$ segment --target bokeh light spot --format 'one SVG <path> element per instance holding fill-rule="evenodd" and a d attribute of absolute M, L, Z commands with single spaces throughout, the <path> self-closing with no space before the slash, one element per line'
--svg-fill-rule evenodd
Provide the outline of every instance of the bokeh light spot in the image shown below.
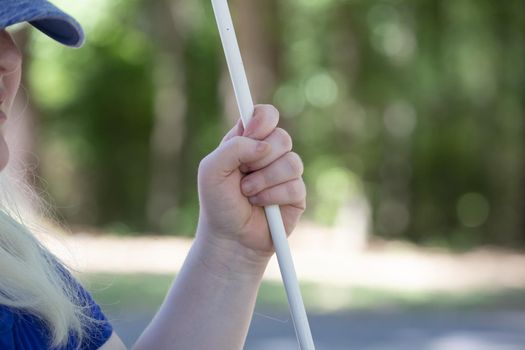
<path fill-rule="evenodd" d="M 379 52 L 387 56 L 395 63 L 400 64 L 408 62 L 412 58 L 416 48 L 416 38 L 412 29 L 407 25 L 395 7 L 383 4 L 372 7 L 368 14 L 367 19 L 371 32 L 371 38 L 372 46 Z"/>
<path fill-rule="evenodd" d="M 318 73 L 310 78 L 307 82 L 305 88 L 305 92 L 306 98 L 311 105 L 318 107 L 326 107 L 330 105 L 335 102 L 338 93 L 338 89 L 337 85 L 335 81 L 329 74 L 325 73 Z"/>
<path fill-rule="evenodd" d="M 274 102 L 279 108 L 281 112 L 283 117 L 288 118 L 295 117 L 303 111 L 305 104 L 305 97 L 301 90 L 296 87 L 292 85 L 283 85 L 276 90 L 274 97 Z"/>

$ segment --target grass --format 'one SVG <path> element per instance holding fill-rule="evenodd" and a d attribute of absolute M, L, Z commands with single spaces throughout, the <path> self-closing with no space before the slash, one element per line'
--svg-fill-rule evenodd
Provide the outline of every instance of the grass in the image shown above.
<path fill-rule="evenodd" d="M 525 308 L 525 289 L 506 290 L 494 292 L 480 291 L 465 293 L 401 293 L 397 291 L 362 288 L 346 288 L 308 283 L 302 283 L 301 288 L 305 304 L 309 312 L 321 313 L 346 311 L 358 309 L 397 308 L 508 308 Z M 92 294 L 98 303 L 109 309 L 132 308 L 136 310 L 150 310 L 160 305 L 172 282 L 174 276 L 168 275 L 142 274 L 86 274 L 82 279 L 85 285 Z M 269 309 L 286 310 L 287 306 L 286 296 L 282 284 L 275 282 L 263 282 L 260 289 L 257 302 L 259 307 Z"/>

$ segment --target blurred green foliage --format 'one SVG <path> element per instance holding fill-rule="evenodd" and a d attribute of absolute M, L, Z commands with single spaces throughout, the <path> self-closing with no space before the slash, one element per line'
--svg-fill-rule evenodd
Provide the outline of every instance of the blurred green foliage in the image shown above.
<path fill-rule="evenodd" d="M 242 2 L 232 2 L 238 34 L 270 47 L 272 61 L 262 68 L 276 77 L 272 86 L 254 91 L 258 103 L 274 103 L 282 113 L 281 124 L 292 134 L 296 151 L 303 157 L 310 204 L 305 216 L 325 224 L 335 224 L 340 209 L 357 197 L 366 198 L 372 209 L 372 233 L 388 238 L 405 238 L 419 243 L 466 247 L 487 243 L 522 247 L 525 242 L 525 156 L 524 152 L 525 44 L 525 2 L 518 0 L 505 1 L 431 0 L 350 1 L 340 0 L 271 0 L 257 4 L 271 14 L 262 21 L 263 32 L 239 20 L 239 16 L 258 16 L 258 12 L 234 11 Z M 63 1 L 55 2 L 71 11 L 84 24 L 88 39 L 82 50 L 66 50 L 34 32 L 27 53 L 30 99 L 39 115 L 38 151 L 43 160 L 39 170 L 64 217 L 73 223 L 97 225 L 123 232 L 154 231 L 170 234 L 193 234 L 198 213 L 196 173 L 199 160 L 217 145 L 222 135 L 232 123 L 223 99 L 229 89 L 223 56 L 209 0 L 108 1 Z M 174 106 L 183 106 L 181 121 L 173 129 L 174 138 L 163 141 L 182 144 L 166 159 L 154 145 L 155 126 L 163 119 L 159 117 L 160 92 L 167 91 Z M 159 170 L 168 173 L 174 185 L 163 192 L 151 188 Z M 163 206 L 148 206 L 150 200 L 164 196 L 177 196 Z M 172 22 L 163 20 L 158 13 L 164 13 Z"/>

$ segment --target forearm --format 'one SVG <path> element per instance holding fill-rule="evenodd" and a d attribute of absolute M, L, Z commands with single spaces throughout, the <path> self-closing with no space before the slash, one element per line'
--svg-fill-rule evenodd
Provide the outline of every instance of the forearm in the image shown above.
<path fill-rule="evenodd" d="M 159 311 L 134 346 L 135 349 L 242 349 L 247 334 L 255 303 L 258 289 L 268 260 L 268 256 L 259 256 L 253 252 L 247 253 L 236 241 L 224 242 L 216 239 L 211 235 L 198 235 L 180 272 L 170 289 Z"/>

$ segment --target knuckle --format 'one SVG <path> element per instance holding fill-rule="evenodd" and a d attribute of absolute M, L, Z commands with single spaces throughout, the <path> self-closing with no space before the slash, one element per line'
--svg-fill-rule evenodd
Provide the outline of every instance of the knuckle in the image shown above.
<path fill-rule="evenodd" d="M 281 128 L 279 127 L 275 129 L 278 138 L 285 149 L 286 151 L 290 151 L 292 149 L 293 145 L 292 139 L 288 132 Z"/>
<path fill-rule="evenodd" d="M 200 160 L 198 167 L 198 174 L 201 176 L 206 172 L 209 167 L 210 160 L 211 154 L 209 154 Z"/>
<path fill-rule="evenodd" d="M 289 167 L 291 171 L 294 175 L 302 175 L 304 171 L 304 166 L 300 156 L 297 153 L 293 152 L 289 152 L 287 155 L 287 162 Z"/>
<path fill-rule="evenodd" d="M 269 104 L 265 105 L 265 106 L 268 112 L 268 114 L 272 116 L 277 118 L 278 119 L 280 114 L 278 110 L 274 105 Z"/>
<path fill-rule="evenodd" d="M 300 180 L 297 180 L 298 191 L 297 192 L 297 198 L 301 200 L 305 200 L 306 198 L 306 187 L 304 182 L 301 178 Z"/>
<path fill-rule="evenodd" d="M 277 108 L 273 105 L 269 104 L 259 104 L 255 106 L 256 110 L 262 114 L 269 116 L 279 116 L 279 112 Z"/>
<path fill-rule="evenodd" d="M 206 167 L 209 161 L 210 154 L 208 154 L 208 155 L 201 159 L 199 163 L 199 169 L 204 168 Z"/>
<path fill-rule="evenodd" d="M 292 204 L 292 206 L 300 211 L 298 214 L 299 214 L 299 216 L 303 214 L 306 210 L 307 205 L 306 204 L 306 198 L 303 198 L 296 201 Z"/>
<path fill-rule="evenodd" d="M 288 195 L 292 198 L 299 198 L 301 197 L 303 192 L 303 188 L 300 181 L 293 181 L 289 183 L 287 187 L 287 191 Z"/>

